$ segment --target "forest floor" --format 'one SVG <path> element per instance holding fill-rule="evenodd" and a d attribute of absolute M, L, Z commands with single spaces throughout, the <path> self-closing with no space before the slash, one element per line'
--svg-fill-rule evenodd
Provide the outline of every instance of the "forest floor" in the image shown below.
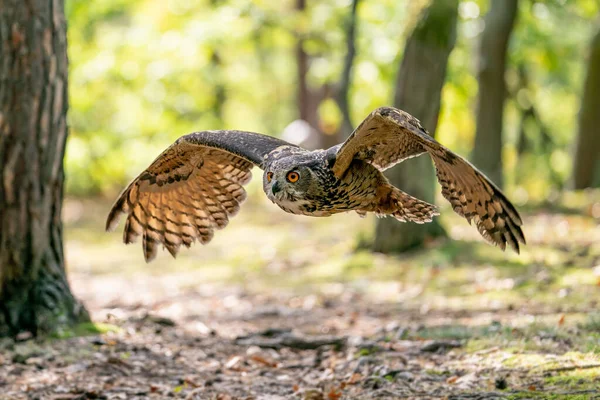
<path fill-rule="evenodd" d="M 520 255 L 505 253 L 482 242 L 475 229 L 446 209 L 441 211 L 450 239 L 431 243 L 426 250 L 397 257 L 369 253 L 364 247 L 372 235 L 373 219 L 361 219 L 353 214 L 317 219 L 287 215 L 254 195 L 226 230 L 216 233 L 213 243 L 183 251 L 175 261 L 164 251 L 152 264 L 144 265 L 141 244 L 125 247 L 121 242 L 121 233 L 103 234 L 103 218 L 109 207 L 108 202 L 70 199 L 65 205 L 67 259 L 72 289 L 90 311 L 94 322 L 46 339 L 19 338 L 0 342 L 0 399 L 141 399 L 152 398 L 217 399 L 454 399 L 600 399 L 600 192 L 565 196 L 550 207 L 523 211 L 528 244 Z"/>

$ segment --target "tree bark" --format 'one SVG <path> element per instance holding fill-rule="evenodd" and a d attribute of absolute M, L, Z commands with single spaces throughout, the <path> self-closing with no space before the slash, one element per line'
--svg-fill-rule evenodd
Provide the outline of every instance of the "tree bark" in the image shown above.
<path fill-rule="evenodd" d="M 296 51 L 297 73 L 298 84 L 297 101 L 299 113 L 299 118 L 308 122 L 313 128 L 318 129 L 318 102 L 315 101 L 315 96 L 308 83 L 307 77 L 309 69 L 309 57 L 304 48 L 304 40 L 300 33 L 296 45 Z M 306 9 L 306 0 L 296 0 L 296 10 L 303 13 Z"/>
<path fill-rule="evenodd" d="M 573 159 L 574 161 L 573 167 L 572 186 L 575 189 L 581 189 L 589 187 L 600 187 L 600 65 L 600 26 L 592 39 L 591 44 L 580 112 L 579 117 L 578 132 Z"/>
<path fill-rule="evenodd" d="M 394 104 L 398 108 L 405 110 L 419 119 L 431 135 L 435 135 L 440 107 L 441 90 L 444 83 L 448 58 L 455 44 L 458 0 L 433 0 L 431 4 L 423 13 L 407 41 L 406 48 L 397 77 Z M 378 220 L 377 224 L 373 250 L 386 253 L 399 252 L 422 246 L 428 239 L 445 235 L 444 231 L 435 219 L 432 223 L 421 225 L 410 223 L 401 223 L 392 218 Z M 435 177 L 432 162 L 426 155 L 406 161 L 386 173 L 392 184 L 412 195 L 429 202 L 434 203 Z"/>
<path fill-rule="evenodd" d="M 297 102 L 299 113 L 299 118 L 307 122 L 319 135 L 319 143 L 318 148 L 328 148 L 339 143 L 340 139 L 337 133 L 328 134 L 321 129 L 321 123 L 318 110 L 321 103 L 325 98 L 330 97 L 330 89 L 327 84 L 317 88 L 311 88 L 308 82 L 308 75 L 310 64 L 310 57 L 304 49 L 304 39 L 302 34 L 299 34 L 296 45 L 297 76 L 298 82 Z M 306 11 L 306 0 L 296 0 L 296 11 L 302 13 Z"/>
<path fill-rule="evenodd" d="M 485 18 L 485 26 L 480 43 L 479 50 L 478 81 L 479 86 L 477 100 L 476 134 L 472 158 L 473 163 L 479 168 L 494 182 L 501 188 L 503 183 L 502 158 L 502 136 L 504 104 L 506 95 L 505 71 L 507 47 L 517 13 L 517 0 L 495 0 L 490 2 L 491 7 Z"/>
<path fill-rule="evenodd" d="M 357 21 L 357 8 L 360 0 L 352 0 L 351 11 L 346 28 L 346 55 L 344 61 L 344 65 L 337 95 L 337 102 L 343 117 L 341 129 L 342 136 L 346 138 L 351 134 L 354 129 L 350 115 L 349 96 L 349 92 L 352 82 L 352 78 L 351 74 L 356 52 L 355 42 Z"/>
<path fill-rule="evenodd" d="M 66 278 L 62 240 L 61 208 L 63 196 L 63 159 L 67 130 L 66 114 L 68 105 L 67 88 L 67 57 L 66 26 L 63 0 L 0 0 L 0 269 L 0 336 L 13 336 L 27 330 L 35 335 L 49 332 L 89 318 L 83 307 L 72 295 Z"/>

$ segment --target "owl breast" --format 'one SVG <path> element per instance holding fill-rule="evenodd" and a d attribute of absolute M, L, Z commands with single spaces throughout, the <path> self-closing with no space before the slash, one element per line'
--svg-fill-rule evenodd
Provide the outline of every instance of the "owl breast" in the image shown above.
<path fill-rule="evenodd" d="M 274 203 L 279 206 L 282 210 L 292 214 L 302 215 L 309 216 L 322 217 L 329 216 L 337 212 L 333 209 L 320 206 L 313 201 L 305 199 L 295 199 L 291 200 L 286 198 L 284 199 L 275 199 Z"/>

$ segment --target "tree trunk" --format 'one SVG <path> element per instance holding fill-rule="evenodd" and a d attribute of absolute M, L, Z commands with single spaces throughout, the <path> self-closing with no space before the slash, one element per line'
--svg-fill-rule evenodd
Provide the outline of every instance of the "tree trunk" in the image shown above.
<path fill-rule="evenodd" d="M 63 0 L 0 0 L 0 263 L 0 336 L 13 335 L 26 331 L 35 335 L 50 332 L 78 321 L 89 319 L 88 314 L 72 295 L 66 277 L 62 241 L 61 209 L 63 194 L 63 159 L 67 128 L 66 124 L 67 100 L 67 59 L 66 26 Z"/>
<path fill-rule="evenodd" d="M 471 157 L 474 164 L 479 168 L 494 182 L 501 187 L 503 183 L 502 158 L 502 134 L 504 105 L 506 94 L 506 86 L 504 78 L 507 48 L 517 11 L 517 0 L 494 0 L 485 18 L 485 26 L 480 43 L 479 52 L 478 79 L 479 86 L 477 100 L 476 132 L 474 149 Z"/>
<path fill-rule="evenodd" d="M 318 104 L 315 100 L 315 96 L 308 83 L 307 77 L 309 69 L 309 57 L 304 48 L 304 40 L 300 33 L 296 45 L 296 53 L 298 88 L 298 97 L 297 101 L 299 113 L 299 118 L 309 123 L 313 128 L 318 129 Z M 296 11 L 303 13 L 306 9 L 306 0 L 296 0 Z"/>
<path fill-rule="evenodd" d="M 351 86 L 352 78 L 351 74 L 356 52 L 355 40 L 357 20 L 357 8 L 360 0 L 352 0 L 351 11 L 346 28 L 346 53 L 342 75 L 337 96 L 337 101 L 343 117 L 341 129 L 342 137 L 346 138 L 351 134 L 354 129 L 350 116 L 349 95 L 349 91 Z"/>
<path fill-rule="evenodd" d="M 448 57 L 455 44 L 458 0 L 433 0 L 431 4 L 424 12 L 407 41 L 405 52 L 397 77 L 394 105 L 408 112 L 418 118 L 431 135 L 435 134 L 440 107 L 441 90 L 445 79 Z M 374 251 L 387 253 L 404 251 L 421 246 L 430 238 L 442 236 L 446 233 L 436 220 L 428 224 L 401 223 L 392 218 L 378 220 L 373 247 Z M 429 157 L 422 156 L 404 162 L 386 173 L 392 184 L 416 197 L 434 203 L 435 176 L 432 163 Z"/>
<path fill-rule="evenodd" d="M 304 37 L 299 33 L 296 48 L 297 74 L 298 83 L 297 102 L 299 113 L 299 118 L 307 122 L 319 135 L 319 143 L 317 148 L 328 148 L 339 143 L 340 139 L 336 132 L 332 133 L 327 133 L 322 130 L 321 123 L 318 110 L 321 103 L 324 99 L 330 96 L 328 84 L 316 89 L 310 87 L 307 79 L 310 63 L 310 57 L 304 49 Z M 296 0 L 296 11 L 302 13 L 306 12 L 306 0 Z"/>
<path fill-rule="evenodd" d="M 587 70 L 587 75 L 585 80 L 581 107 L 579 117 L 578 134 L 575 148 L 572 183 L 573 189 L 581 189 L 589 187 L 600 187 L 600 90 L 600 27 L 592 39 Z"/>

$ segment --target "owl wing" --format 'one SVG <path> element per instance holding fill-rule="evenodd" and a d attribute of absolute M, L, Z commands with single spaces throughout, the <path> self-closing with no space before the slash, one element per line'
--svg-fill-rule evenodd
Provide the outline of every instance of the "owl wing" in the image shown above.
<path fill-rule="evenodd" d="M 473 220 L 479 232 L 487 241 L 498 246 L 504 250 L 507 244 L 518 253 L 520 243 L 526 243 L 521 227 L 522 221 L 516 209 L 497 187 L 486 176 L 467 161 L 443 146 L 430 136 L 417 119 L 405 112 L 391 107 L 382 107 L 371 113 L 339 148 L 332 169 L 337 177 L 342 177 L 354 159 L 360 159 L 368 162 L 380 169 L 384 170 L 404 160 L 427 152 L 432 157 L 436 170 L 436 174 L 442 188 L 442 194 L 451 204 L 455 212 L 467 219 L 470 224 Z"/>
<path fill-rule="evenodd" d="M 197 240 L 204 244 L 211 240 L 215 229 L 222 229 L 227 225 L 229 218 L 236 214 L 246 196 L 243 185 L 250 181 L 252 166 L 261 166 L 266 156 L 279 146 L 293 146 L 285 141 L 261 134 L 238 131 L 204 131 L 183 136 L 168 148 L 143 172 L 129 184 L 116 201 L 107 217 L 106 230 L 114 230 L 122 213 L 127 214 L 123 239 L 126 244 L 133 243 L 141 234 L 145 259 L 148 263 L 156 256 L 158 244 L 162 244 L 175 257 L 182 244 L 188 247 Z"/>

